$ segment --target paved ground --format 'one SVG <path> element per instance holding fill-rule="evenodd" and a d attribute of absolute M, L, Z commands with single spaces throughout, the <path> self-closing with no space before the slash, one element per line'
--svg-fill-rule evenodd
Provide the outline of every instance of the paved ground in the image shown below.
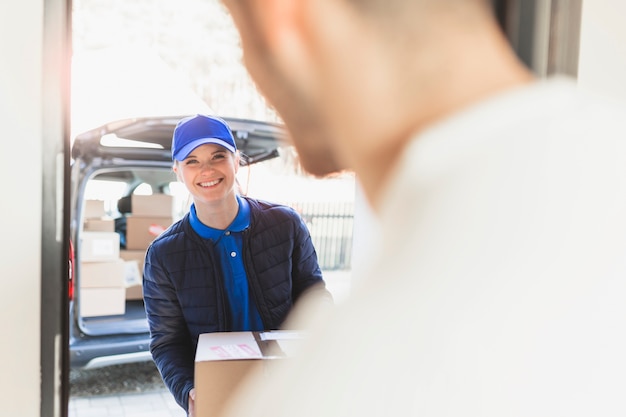
<path fill-rule="evenodd" d="M 74 397 L 70 398 L 69 407 L 69 417 L 185 417 L 186 413 L 176 404 L 172 396 L 166 389 L 156 391 L 140 393 L 141 394 L 130 394 L 126 393 L 122 394 L 85 397 Z"/>
<path fill-rule="evenodd" d="M 70 375 L 70 388 L 69 417 L 185 417 L 185 413 L 175 402 L 172 396 L 166 388 L 153 362 L 149 361 L 85 370 L 71 370 Z"/>

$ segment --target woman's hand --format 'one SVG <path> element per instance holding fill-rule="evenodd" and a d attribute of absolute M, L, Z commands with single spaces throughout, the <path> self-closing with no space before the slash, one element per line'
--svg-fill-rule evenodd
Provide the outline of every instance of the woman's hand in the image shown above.
<path fill-rule="evenodd" d="M 192 388 L 189 393 L 188 406 L 188 417 L 195 417 L 195 388 Z"/>

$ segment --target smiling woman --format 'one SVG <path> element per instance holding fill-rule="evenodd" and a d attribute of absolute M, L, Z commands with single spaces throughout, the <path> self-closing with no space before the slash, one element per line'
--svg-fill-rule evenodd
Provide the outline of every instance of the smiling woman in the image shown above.
<path fill-rule="evenodd" d="M 171 147 L 173 131 L 181 117 L 154 117 L 110 122 L 79 135 L 74 142 L 72 152 L 73 161 L 70 192 L 72 205 L 70 234 L 76 250 L 76 268 L 70 291 L 70 361 L 72 368 L 93 367 L 148 360 L 149 331 L 141 291 L 141 282 L 145 252 L 148 245 L 163 229 L 184 216 L 189 210 L 189 193 L 182 182 L 178 182 L 172 167 Z M 238 148 L 245 149 L 247 163 L 256 166 L 258 162 L 279 157 L 278 149 L 284 139 L 284 130 L 278 125 L 228 118 Z M 119 138 L 115 141 L 102 140 L 112 137 Z"/>
<path fill-rule="evenodd" d="M 239 167 L 240 159 L 233 136 L 224 121 L 199 115 L 182 121 L 175 130 L 172 150 L 174 161 L 174 171 L 179 179 L 189 191 L 195 203 L 194 207 L 199 220 L 209 226 L 221 229 L 225 229 L 233 220 L 237 214 L 239 206 L 235 197 L 237 191 L 236 175 Z"/>

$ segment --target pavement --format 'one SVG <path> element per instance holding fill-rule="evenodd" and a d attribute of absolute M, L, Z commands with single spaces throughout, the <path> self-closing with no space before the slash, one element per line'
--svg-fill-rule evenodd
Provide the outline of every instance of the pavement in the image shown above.
<path fill-rule="evenodd" d="M 186 417 L 184 410 L 178 406 L 173 397 L 167 389 L 137 394 L 123 394 L 70 398 L 68 409 L 68 417 Z"/>
<path fill-rule="evenodd" d="M 106 395 L 96 395 L 85 397 L 69 397 L 68 417 L 186 417 L 184 410 L 178 406 L 170 392 L 165 388 L 157 390 L 139 393 L 126 393 Z M 329 291 L 333 294 L 336 303 L 342 301 L 349 295 L 351 271 L 330 271 L 323 274 Z"/>

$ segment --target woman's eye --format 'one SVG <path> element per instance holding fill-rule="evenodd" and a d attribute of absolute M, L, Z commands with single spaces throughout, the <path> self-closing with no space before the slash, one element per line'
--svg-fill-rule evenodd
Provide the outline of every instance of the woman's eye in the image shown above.
<path fill-rule="evenodd" d="M 189 165 L 196 164 L 198 161 L 194 159 L 190 159 L 185 161 L 185 165 Z"/>
<path fill-rule="evenodd" d="M 214 159 L 224 159 L 225 157 L 225 155 L 223 154 L 215 154 L 213 158 Z"/>

